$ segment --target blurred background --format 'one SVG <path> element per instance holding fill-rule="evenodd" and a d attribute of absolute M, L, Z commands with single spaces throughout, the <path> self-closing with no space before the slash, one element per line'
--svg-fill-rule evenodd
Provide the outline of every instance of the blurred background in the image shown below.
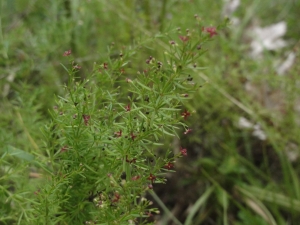
<path fill-rule="evenodd" d="M 154 185 L 157 196 L 149 196 L 160 210 L 160 214 L 154 216 L 150 219 L 160 225 L 183 224 L 187 225 L 206 224 L 262 225 L 299 224 L 300 218 L 299 146 L 300 142 L 300 63 L 299 59 L 300 39 L 300 0 L 220 0 L 216 1 L 196 0 L 76 0 L 0 0 L 0 153 L 4 158 L 4 152 L 12 148 L 32 152 L 44 143 L 40 129 L 51 119 L 49 111 L 55 104 L 55 95 L 63 94 L 63 85 L 68 78 L 60 63 L 68 63 L 63 56 L 64 51 L 71 49 L 77 63 L 82 67 L 80 74 L 84 78 L 92 69 L 93 63 L 107 57 L 107 46 L 114 47 L 116 56 L 121 51 L 145 39 L 167 31 L 171 28 L 180 27 L 183 33 L 187 29 L 194 30 L 196 22 L 194 16 L 198 15 L 205 26 L 219 26 L 227 17 L 231 19 L 229 27 L 218 31 L 218 35 L 203 48 L 209 50 L 196 64 L 207 68 L 193 77 L 197 82 L 203 83 L 203 87 L 186 106 L 192 113 L 189 126 L 192 131 L 188 136 L 182 133 L 180 140 L 168 139 L 175 146 L 185 146 L 188 150 L 188 156 L 179 160 L 175 165 L 176 173 L 168 173 L 166 185 Z M 13 222 L 28 208 L 27 202 L 12 206 L 7 200 L 8 196 L 20 193 L 35 183 L 29 180 L 28 171 L 19 164 L 21 159 L 12 158 L 4 163 L 0 159 L 0 220 L 10 218 Z M 125 76 L 134 76 L 141 65 L 149 55 L 162 58 L 164 48 L 158 44 L 142 50 L 145 57 L 135 59 L 137 66 L 126 72 Z"/>

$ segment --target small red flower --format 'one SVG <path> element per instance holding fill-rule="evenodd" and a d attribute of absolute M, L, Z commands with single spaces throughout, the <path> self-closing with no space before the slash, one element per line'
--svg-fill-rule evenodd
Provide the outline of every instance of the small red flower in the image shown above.
<path fill-rule="evenodd" d="M 187 149 L 180 147 L 180 151 L 182 155 L 187 156 Z"/>
<path fill-rule="evenodd" d="M 112 201 L 113 202 L 118 202 L 120 200 L 120 196 L 117 192 L 116 194 L 115 192 L 114 197 Z"/>
<path fill-rule="evenodd" d="M 69 50 L 64 52 L 63 56 L 69 56 L 71 53 L 71 49 Z"/>
<path fill-rule="evenodd" d="M 82 66 L 76 65 L 74 66 L 73 67 L 73 68 L 78 70 L 82 68 L 80 67 Z"/>
<path fill-rule="evenodd" d="M 125 109 L 127 112 L 131 110 L 131 107 L 129 103 L 126 107 L 125 105 Z"/>
<path fill-rule="evenodd" d="M 132 177 L 131 180 L 135 181 L 141 178 L 140 177 L 139 175 Z"/>
<path fill-rule="evenodd" d="M 193 131 L 191 130 L 193 129 L 188 128 L 184 133 L 185 135 Z"/>
<path fill-rule="evenodd" d="M 85 125 L 87 126 L 90 119 L 90 115 L 82 115 L 82 116 L 84 120 Z"/>
<path fill-rule="evenodd" d="M 119 131 L 114 133 L 116 137 L 121 137 L 122 135 L 122 130 Z"/>
<path fill-rule="evenodd" d="M 68 146 L 63 146 L 60 151 L 60 152 L 64 152 L 68 150 Z"/>
<path fill-rule="evenodd" d="M 173 40 L 172 40 L 168 42 L 172 45 L 175 45 L 177 43 Z"/>
<path fill-rule="evenodd" d="M 104 69 L 108 69 L 108 63 L 104 63 L 103 66 Z"/>
<path fill-rule="evenodd" d="M 181 114 L 183 118 L 184 116 L 185 121 L 187 118 L 187 117 L 191 115 L 190 112 L 188 112 L 185 108 L 185 111 Z"/>
<path fill-rule="evenodd" d="M 167 163 L 164 167 L 169 170 L 173 168 L 174 166 L 174 164 L 169 162 L 168 161 L 168 165 Z"/>
<path fill-rule="evenodd" d="M 131 135 L 132 140 L 134 140 L 137 136 L 133 134 L 135 133 L 131 132 L 130 137 Z"/>
<path fill-rule="evenodd" d="M 147 179 L 151 181 L 152 185 L 153 183 L 156 179 L 156 175 L 155 177 L 154 175 L 150 173 L 149 177 Z"/>
<path fill-rule="evenodd" d="M 188 36 L 179 36 L 179 37 L 181 40 L 182 41 L 185 43 L 186 42 L 190 39 L 189 38 Z"/>
<path fill-rule="evenodd" d="M 216 28 L 214 27 L 205 27 L 207 28 L 203 28 L 203 31 L 207 32 L 208 34 L 209 32 L 210 38 L 211 38 L 219 33 L 216 32 Z"/>

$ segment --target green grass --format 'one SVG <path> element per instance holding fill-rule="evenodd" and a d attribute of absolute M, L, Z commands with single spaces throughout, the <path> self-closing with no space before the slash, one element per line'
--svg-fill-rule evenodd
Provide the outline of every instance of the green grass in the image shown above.
<path fill-rule="evenodd" d="M 166 186 L 157 185 L 154 189 L 165 205 L 174 215 L 157 217 L 167 224 L 176 224 L 169 219 L 176 217 L 183 224 L 255 224 L 259 225 L 272 224 L 298 224 L 300 203 L 299 180 L 299 159 L 291 162 L 287 157 L 286 150 L 291 149 L 299 154 L 299 112 L 295 109 L 299 101 L 299 64 L 295 64 L 289 73 L 281 77 L 275 74 L 273 63 L 293 48 L 299 58 L 299 42 L 300 26 L 297 20 L 300 10 L 300 1 L 267 0 L 263 1 L 254 1 L 246 0 L 234 15 L 240 18 L 242 26 L 225 28 L 207 46 L 208 52 L 196 65 L 207 67 L 196 79 L 204 84 L 201 90 L 187 106 L 193 112 L 191 127 L 193 131 L 190 137 L 182 135 L 180 141 L 168 140 L 174 143 L 184 143 L 189 146 L 189 159 L 177 161 L 176 167 L 177 173 L 172 174 Z M 25 224 L 26 214 L 31 210 L 30 203 L 23 202 L 23 196 L 30 196 L 35 190 L 40 180 L 28 175 L 42 170 L 40 166 L 30 164 L 25 154 L 13 155 L 8 149 L 20 150 L 36 155 L 44 155 L 43 162 L 47 161 L 40 129 L 50 121 L 49 111 L 55 104 L 55 96 L 63 92 L 63 85 L 67 80 L 67 76 L 60 64 L 67 61 L 62 55 L 65 50 L 72 49 L 77 63 L 83 67 L 80 76 L 85 77 L 91 70 L 94 62 L 99 62 L 107 53 L 107 46 L 114 42 L 113 57 L 148 36 L 154 36 L 161 31 L 166 31 L 171 27 L 181 27 L 182 33 L 187 29 L 198 29 L 193 14 L 198 14 L 206 24 L 216 26 L 222 22 L 221 12 L 222 2 L 176 0 L 162 1 L 104 1 L 54 0 L 50 1 L 22 0 L 1 0 L 0 69 L 0 163 L 0 224 Z M 281 21 L 286 20 L 288 27 L 286 38 L 290 42 L 289 46 L 278 52 L 266 52 L 261 60 L 253 60 L 248 56 L 249 40 L 245 35 L 246 29 L 256 23 L 265 26 Z M 255 123 L 259 123 L 268 137 L 264 142 L 252 136 L 252 130 L 245 130 L 238 128 L 237 124 L 240 117 L 244 117 Z M 165 46 L 158 40 L 142 50 L 145 57 L 133 59 L 134 64 L 142 65 L 149 55 L 160 57 Z M 134 65 L 131 70 L 127 71 L 126 76 L 134 76 L 136 72 Z M 245 89 L 246 84 L 252 87 L 251 92 Z"/>

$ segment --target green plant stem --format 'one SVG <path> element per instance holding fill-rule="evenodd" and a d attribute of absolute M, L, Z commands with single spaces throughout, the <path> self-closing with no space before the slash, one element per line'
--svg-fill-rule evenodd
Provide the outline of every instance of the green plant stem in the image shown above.
<path fill-rule="evenodd" d="M 213 185 L 212 187 L 210 187 L 205 191 L 203 195 L 200 196 L 193 206 L 191 211 L 189 213 L 184 224 L 185 225 L 192 225 L 192 220 L 195 215 L 201 206 L 202 205 L 206 202 L 209 197 L 213 192 L 215 188 Z"/>
<path fill-rule="evenodd" d="M 151 28 L 151 20 L 150 1 L 148 0 L 144 0 L 143 5 L 143 6 L 145 13 L 146 27 L 149 31 Z"/>
<path fill-rule="evenodd" d="M 3 16 L 2 11 L 2 6 L 3 2 L 4 1 L 0 0 L 0 45 L 2 45 L 2 51 L 3 57 L 7 59 L 8 57 L 7 53 L 4 49 L 4 41 L 2 29 L 2 14 Z"/>
<path fill-rule="evenodd" d="M 162 3 L 162 7 L 160 16 L 159 20 L 160 24 L 159 30 L 162 31 L 164 27 L 164 19 L 166 14 L 166 10 L 167 0 L 163 0 Z"/>
<path fill-rule="evenodd" d="M 178 225 L 183 225 L 170 211 L 161 200 L 156 194 L 154 191 L 151 191 L 149 192 L 150 194 L 163 210 L 166 214 L 167 214 L 168 218 L 172 219 L 173 222 Z"/>

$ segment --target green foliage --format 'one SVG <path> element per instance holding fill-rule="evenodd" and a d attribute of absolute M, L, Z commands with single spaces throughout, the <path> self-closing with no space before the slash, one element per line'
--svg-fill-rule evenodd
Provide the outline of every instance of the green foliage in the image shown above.
<path fill-rule="evenodd" d="M 187 150 L 183 148 L 175 155 L 167 150 L 169 145 L 161 140 L 167 135 L 175 136 L 178 126 L 186 126 L 181 120 L 190 117 L 190 112 L 181 108 L 182 104 L 191 94 L 199 89 L 199 84 L 192 82 L 190 66 L 204 53 L 198 46 L 202 46 L 210 37 L 207 32 L 198 32 L 188 32 L 186 36 L 180 36 L 177 41 L 169 40 L 170 50 L 165 52 L 163 62 L 159 61 L 151 56 L 145 60 L 145 69 L 139 72 L 134 79 L 125 78 L 124 74 L 137 48 L 144 44 L 138 45 L 131 50 L 120 52 L 119 59 L 108 58 L 104 63 L 95 64 L 90 76 L 83 79 L 76 75 L 81 67 L 74 63 L 74 59 L 70 59 L 70 69 L 63 66 L 69 76 L 68 82 L 64 87 L 66 95 L 57 99 L 57 104 L 51 112 L 53 121 L 43 129 L 45 144 L 43 151 L 46 156 L 35 152 L 37 159 L 32 155 L 21 150 L 7 150 L 6 153 L 29 162 L 33 165 L 39 165 L 45 172 L 43 181 L 34 193 L 38 198 L 32 202 L 29 218 L 23 218 L 31 224 L 55 224 L 59 223 L 76 224 L 88 223 L 95 224 L 127 224 L 140 218 L 141 223 L 146 215 L 152 213 L 155 209 L 148 209 L 150 202 L 143 197 L 146 191 L 153 188 L 153 183 L 165 183 L 164 173 L 173 168 L 174 160 L 182 155 L 187 155 Z M 165 154 L 158 154 L 156 145 L 165 150 Z M 71 50 L 65 52 L 64 56 L 71 57 Z M 47 166 L 43 166 L 43 160 L 47 160 Z M 36 163 L 42 159 L 42 164 Z"/>
<path fill-rule="evenodd" d="M 204 37 L 200 39 L 197 34 L 189 33 L 189 38 L 178 44 L 171 42 L 170 51 L 165 53 L 165 60 L 161 62 L 152 57 L 147 58 L 145 70 L 139 73 L 135 79 L 124 78 L 123 74 L 135 50 L 120 52 L 120 58 L 116 60 L 109 59 L 101 64 L 95 64 L 92 74 L 82 81 L 75 75 L 79 67 L 70 60 L 72 68 L 68 70 L 69 76 L 69 81 L 65 88 L 67 95 L 58 99 L 56 108 L 52 115 L 53 121 L 45 132 L 48 138 L 46 149 L 53 173 L 51 181 L 46 187 L 42 186 L 38 195 L 39 200 L 36 204 L 34 212 L 36 219 L 35 223 L 45 222 L 54 225 L 60 221 L 67 223 L 82 223 L 88 221 L 99 224 L 113 223 L 118 224 L 127 224 L 129 220 L 135 220 L 139 217 L 145 217 L 145 213 L 152 213 L 151 209 L 147 212 L 148 200 L 141 199 L 147 189 L 152 189 L 152 183 L 164 183 L 165 166 L 172 168 L 175 159 L 187 153 L 183 152 L 173 155 L 167 150 L 168 145 L 159 148 L 165 149 L 164 155 L 158 155 L 155 146 L 163 145 L 161 138 L 167 135 L 175 135 L 179 125 L 184 126 L 181 114 L 186 119 L 189 114 L 188 110 L 181 113 L 181 104 L 190 94 L 199 89 L 198 85 L 190 80 L 189 75 L 192 71 L 188 67 L 198 55 L 196 46 L 204 43 L 208 36 L 200 33 Z M 123 103 L 124 95 L 128 95 L 127 103 Z"/>

